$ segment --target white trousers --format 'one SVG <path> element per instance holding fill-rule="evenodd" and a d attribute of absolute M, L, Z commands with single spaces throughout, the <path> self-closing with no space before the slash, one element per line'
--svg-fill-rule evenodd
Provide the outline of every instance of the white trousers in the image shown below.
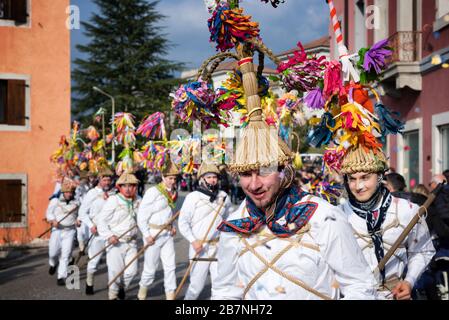
<path fill-rule="evenodd" d="M 90 233 L 88 226 L 83 222 L 82 221 L 80 227 L 78 227 L 76 228 L 77 236 L 77 240 L 81 247 L 84 245 L 87 245 L 88 238 Z"/>
<path fill-rule="evenodd" d="M 155 274 L 159 264 L 159 257 L 161 261 L 164 273 L 164 287 L 166 293 L 172 292 L 176 290 L 176 281 L 175 268 L 176 270 L 174 243 L 173 237 L 168 234 L 162 236 L 157 239 L 155 244 L 146 249 L 144 257 L 144 267 L 139 285 L 147 288 L 154 282 Z"/>
<path fill-rule="evenodd" d="M 99 262 L 104 254 L 104 251 L 93 259 L 89 259 L 92 257 L 104 249 L 106 245 L 106 241 L 101 237 L 98 235 L 94 235 L 91 239 L 88 245 L 88 253 L 89 261 L 87 265 L 87 273 L 94 273 L 97 271 Z"/>
<path fill-rule="evenodd" d="M 137 253 L 137 246 L 135 241 L 128 242 L 121 242 L 108 248 L 106 258 L 107 258 L 108 276 L 108 283 L 119 273 L 124 269 L 125 265 L 129 263 L 131 259 L 135 257 Z M 110 286 L 109 291 L 111 293 L 118 293 L 120 287 L 128 288 L 135 275 L 137 274 L 138 268 L 138 259 L 136 259 L 114 283 Z"/>
<path fill-rule="evenodd" d="M 196 300 L 199 296 L 205 285 L 209 270 L 211 277 L 212 287 L 217 277 L 218 271 L 218 267 L 217 262 L 198 261 L 194 261 L 191 269 L 190 276 L 190 282 L 184 300 Z M 205 245 L 201 253 L 197 258 L 214 258 L 216 253 L 217 245 Z M 190 247 L 189 252 L 189 259 L 192 259 L 196 253 L 191 245 Z"/>
<path fill-rule="evenodd" d="M 67 277 L 67 270 L 70 259 L 72 254 L 73 244 L 74 239 L 76 231 L 75 229 L 62 229 L 52 228 L 51 236 L 49 242 L 49 266 L 56 266 L 58 260 L 59 260 L 58 273 L 58 279 Z"/>

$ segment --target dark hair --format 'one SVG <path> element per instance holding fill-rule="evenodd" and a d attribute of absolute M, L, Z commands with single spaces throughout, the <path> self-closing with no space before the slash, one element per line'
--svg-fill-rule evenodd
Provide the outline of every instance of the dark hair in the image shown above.
<path fill-rule="evenodd" d="M 394 190 L 395 191 L 405 191 L 406 185 L 405 180 L 403 176 L 397 173 L 390 173 L 386 175 L 386 180 L 387 178 L 388 183 L 390 183 Z"/>
<path fill-rule="evenodd" d="M 447 182 L 449 183 L 449 169 L 448 169 L 444 171 L 443 172 L 444 177 L 445 176 Z"/>

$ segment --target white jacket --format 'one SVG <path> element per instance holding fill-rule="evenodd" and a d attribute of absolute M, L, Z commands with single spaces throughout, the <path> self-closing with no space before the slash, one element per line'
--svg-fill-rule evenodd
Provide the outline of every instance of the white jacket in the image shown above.
<path fill-rule="evenodd" d="M 401 278 L 406 266 L 408 270 L 405 279 L 413 287 L 416 281 L 431 260 L 435 252 L 425 220 L 421 219 L 418 223 L 411 231 L 404 241 L 387 263 L 385 277 L 386 279 L 395 278 Z M 407 200 L 393 197 L 392 203 L 388 209 L 386 215 L 385 220 L 382 226 L 384 248 L 385 254 L 391 246 L 399 237 L 402 232 L 418 211 L 418 206 L 412 203 Z M 371 238 L 368 234 L 366 221 L 354 213 L 348 202 L 341 206 L 346 215 L 364 255 L 372 271 L 375 270 L 378 264 Z"/>
<path fill-rule="evenodd" d="M 310 230 L 302 235 L 302 240 L 298 243 L 301 235 L 297 234 L 288 238 L 276 238 L 266 243 L 255 247 L 256 252 L 270 263 L 283 249 L 290 245 L 292 240 L 297 242 L 273 264 L 280 271 L 303 283 L 329 297 L 335 297 L 334 280 L 338 282 L 345 299 L 374 299 L 376 295 L 376 282 L 351 232 L 351 228 L 341 210 L 319 198 L 306 196 L 300 202 L 308 201 L 319 204 L 309 222 Z M 243 252 L 246 248 L 244 241 L 252 245 L 273 233 L 265 225 L 261 232 L 253 233 L 246 238 L 242 238 L 239 234 L 231 232 L 221 232 L 217 255 L 218 261 L 218 275 L 212 291 L 212 299 L 242 299 L 244 290 L 255 277 L 265 268 L 265 264 L 255 255 L 250 251 Z M 262 274 L 254 283 L 246 295 L 245 299 L 258 300 L 287 300 L 291 299 L 306 300 L 321 299 L 316 295 L 308 291 L 271 269 Z M 244 201 L 236 211 L 227 220 L 232 220 L 249 216 Z M 283 217 L 277 220 L 281 225 L 286 225 Z"/>
<path fill-rule="evenodd" d="M 84 223 L 91 229 L 94 225 L 89 215 L 92 204 L 96 199 L 101 198 L 103 197 L 104 191 L 98 186 L 96 186 L 96 187 L 88 191 L 86 195 L 84 197 L 81 203 L 81 208 L 80 206 L 79 214 L 80 220 Z"/>
<path fill-rule="evenodd" d="M 138 198 L 130 203 L 120 194 L 110 196 L 107 200 L 98 216 L 97 222 L 98 222 L 97 228 L 99 235 L 105 239 L 107 239 L 114 235 L 119 236 L 132 227 L 136 225 L 136 214 L 141 200 Z M 120 240 L 125 242 L 132 238 L 136 237 L 138 231 L 136 226 Z"/>
<path fill-rule="evenodd" d="M 169 205 L 168 201 L 164 195 L 159 192 L 155 185 L 147 190 L 143 198 L 139 209 L 137 215 L 137 220 L 138 226 L 144 238 L 146 238 L 150 235 L 154 237 L 161 229 L 150 227 L 150 224 L 154 225 L 161 226 L 167 223 L 171 219 L 173 214 L 172 209 Z M 168 234 L 169 230 L 163 230 L 160 234 L 161 237 Z"/>
<path fill-rule="evenodd" d="M 63 197 L 62 193 L 59 198 L 54 198 L 51 200 L 47 209 L 46 216 L 47 221 L 53 221 L 51 220 L 61 221 L 60 224 L 61 227 L 71 227 L 75 225 L 78 214 L 79 202 L 75 200 L 72 200 L 67 204 Z M 65 218 L 64 218 L 72 209 L 73 211 L 71 214 Z"/>
<path fill-rule="evenodd" d="M 210 197 L 198 191 L 194 191 L 187 195 L 183 203 L 180 213 L 178 224 L 180 233 L 191 243 L 196 240 L 203 240 L 205 235 L 216 215 L 217 211 L 226 196 L 226 199 L 207 236 L 206 240 L 216 239 L 219 235 L 217 228 L 223 220 L 227 218 L 231 204 L 231 203 L 225 191 L 220 191 L 215 201 L 212 204 L 209 199 Z"/>

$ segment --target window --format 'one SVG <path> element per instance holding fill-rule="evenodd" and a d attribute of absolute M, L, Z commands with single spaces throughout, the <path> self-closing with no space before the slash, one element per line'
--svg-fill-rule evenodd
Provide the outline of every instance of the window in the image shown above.
<path fill-rule="evenodd" d="M 26 24 L 28 19 L 27 6 L 27 0 L 0 0 L 0 19 L 7 20 L 13 20 L 16 25 Z"/>
<path fill-rule="evenodd" d="M 25 80 L 8 80 L 0 79 L 0 124 L 23 126 L 25 125 L 25 120 L 29 118 L 26 116 L 26 108 L 25 97 L 26 89 L 27 85 Z"/>
<path fill-rule="evenodd" d="M 420 152 L 419 141 L 419 130 L 415 130 L 413 131 L 405 132 L 403 136 L 404 136 L 404 176 L 408 186 L 410 186 L 410 181 L 414 180 L 416 186 L 420 181 L 420 161 L 419 156 Z"/>
<path fill-rule="evenodd" d="M 447 125 L 439 127 L 439 129 L 441 136 L 442 157 L 441 162 L 442 160 L 442 166 L 443 170 L 445 170 L 449 169 L 449 125 Z"/>
<path fill-rule="evenodd" d="M 354 42 L 355 51 L 358 52 L 361 48 L 366 46 L 366 34 L 367 32 L 365 24 L 365 5 L 364 0 L 357 0 L 359 1 L 355 1 L 354 5 L 355 5 L 354 11 L 355 37 L 355 44 Z"/>
<path fill-rule="evenodd" d="M 449 0 L 437 0 L 437 19 L 444 17 L 447 14 L 449 14 Z"/>
<path fill-rule="evenodd" d="M 8 178 L 0 177 L 0 224 L 22 223 L 25 215 L 24 195 L 25 191 L 24 189 L 25 185 L 24 180 L 19 177 L 13 177 L 16 175 L 9 175 L 12 176 Z"/>

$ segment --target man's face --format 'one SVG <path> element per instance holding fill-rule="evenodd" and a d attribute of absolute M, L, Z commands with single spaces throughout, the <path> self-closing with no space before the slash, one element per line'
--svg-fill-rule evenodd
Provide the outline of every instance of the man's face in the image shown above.
<path fill-rule="evenodd" d="M 111 177 L 107 176 L 100 178 L 99 183 L 100 188 L 104 190 L 104 191 L 108 191 L 110 188 L 112 181 Z"/>
<path fill-rule="evenodd" d="M 119 192 L 125 197 L 130 199 L 135 197 L 137 189 L 137 185 L 135 184 L 123 184 L 118 186 Z"/>
<path fill-rule="evenodd" d="M 366 173 L 360 172 L 362 173 L 356 173 L 348 176 L 348 182 L 350 190 L 356 199 L 361 202 L 365 202 L 369 200 L 373 196 L 377 189 L 378 183 L 378 174 L 374 173 Z"/>
<path fill-rule="evenodd" d="M 69 200 L 72 199 L 73 195 L 73 192 L 63 192 L 63 196 L 65 200 Z"/>
<path fill-rule="evenodd" d="M 257 207 L 261 209 L 265 209 L 272 202 L 275 195 L 279 190 L 281 181 L 277 170 L 272 170 L 270 171 L 250 171 L 240 174 L 240 184 L 242 188 L 246 195 L 250 197 Z"/>
<path fill-rule="evenodd" d="M 176 182 L 176 176 L 167 176 L 162 178 L 165 185 L 168 189 L 173 189 Z"/>
<path fill-rule="evenodd" d="M 206 174 L 204 177 L 205 182 L 210 185 L 214 186 L 217 185 L 218 181 L 218 178 L 216 174 Z"/>

